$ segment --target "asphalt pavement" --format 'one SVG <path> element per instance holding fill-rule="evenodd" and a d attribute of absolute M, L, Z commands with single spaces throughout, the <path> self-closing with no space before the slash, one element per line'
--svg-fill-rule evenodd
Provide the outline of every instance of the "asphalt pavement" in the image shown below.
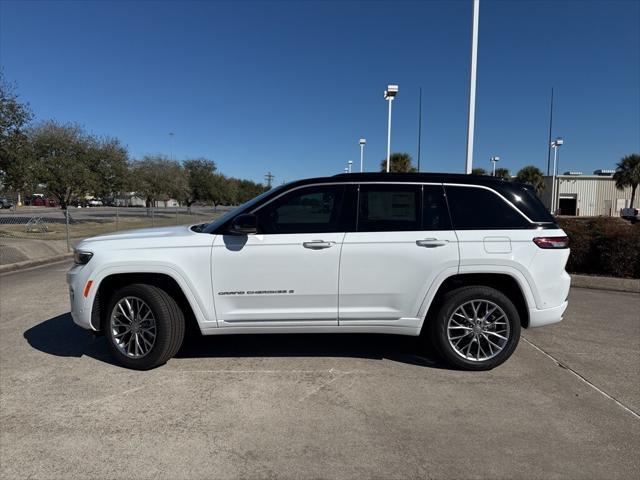
<path fill-rule="evenodd" d="M 113 364 L 103 338 L 94 338 L 71 322 L 64 276 L 69 264 L 58 264 L 0 276 L 0 478 L 89 478 L 217 478 L 378 478 L 382 479 L 429 478 L 636 478 L 640 467 L 640 298 L 637 294 L 572 288 L 569 308 L 563 323 L 526 332 L 512 359 L 491 372 L 464 372 L 451 370 L 430 357 L 417 354 L 414 338 L 376 335 L 320 335 L 223 336 L 191 339 L 180 354 L 166 365 L 147 373 L 127 370 Z"/>

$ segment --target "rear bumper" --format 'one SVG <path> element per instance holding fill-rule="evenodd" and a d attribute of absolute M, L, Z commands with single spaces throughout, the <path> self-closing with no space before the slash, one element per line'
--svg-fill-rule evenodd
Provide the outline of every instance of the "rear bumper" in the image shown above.
<path fill-rule="evenodd" d="M 545 309 L 529 309 L 529 328 L 534 328 L 552 324 L 560 322 L 565 311 L 568 305 L 568 301 L 564 301 L 562 304 L 556 307 Z"/>

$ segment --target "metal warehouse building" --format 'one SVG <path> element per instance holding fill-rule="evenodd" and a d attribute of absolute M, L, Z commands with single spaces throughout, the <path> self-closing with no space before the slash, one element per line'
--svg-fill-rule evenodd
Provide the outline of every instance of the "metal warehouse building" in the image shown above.
<path fill-rule="evenodd" d="M 622 208 L 630 207 L 631 191 L 630 187 L 623 190 L 618 190 L 612 177 L 614 170 L 597 170 L 591 175 L 584 175 L 580 172 L 565 172 L 565 174 L 556 176 L 555 211 L 561 215 L 592 216 L 619 216 Z M 551 211 L 552 181 L 552 176 L 545 176 L 545 189 L 542 195 L 542 201 Z M 637 190 L 633 206 L 637 208 L 639 203 L 640 189 Z"/>

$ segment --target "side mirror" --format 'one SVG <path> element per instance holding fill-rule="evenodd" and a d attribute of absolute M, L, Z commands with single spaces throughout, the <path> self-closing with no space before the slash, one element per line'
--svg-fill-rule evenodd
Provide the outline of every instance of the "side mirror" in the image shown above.
<path fill-rule="evenodd" d="M 234 218 L 230 229 L 231 233 L 244 235 L 255 234 L 257 233 L 257 217 L 253 214 L 241 214 Z"/>

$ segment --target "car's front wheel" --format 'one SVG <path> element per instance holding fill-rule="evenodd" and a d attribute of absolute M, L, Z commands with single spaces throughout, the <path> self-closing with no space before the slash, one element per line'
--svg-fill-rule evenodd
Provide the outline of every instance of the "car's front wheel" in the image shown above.
<path fill-rule="evenodd" d="M 520 319 L 516 307 L 503 293 L 493 288 L 482 286 L 460 287 L 446 294 L 439 310 L 434 318 L 430 319 L 428 333 L 432 342 L 445 361 L 455 367 L 467 370 L 486 370 L 496 367 L 509 358 L 517 346 L 520 335 Z"/>
<path fill-rule="evenodd" d="M 165 363 L 177 353 L 183 341 L 185 324 L 183 313 L 174 299 L 163 290 L 153 285 L 141 284 L 132 284 L 117 290 L 111 298 L 104 323 L 104 331 L 110 350 L 119 363 L 128 368 L 146 370 L 154 368 Z"/>

